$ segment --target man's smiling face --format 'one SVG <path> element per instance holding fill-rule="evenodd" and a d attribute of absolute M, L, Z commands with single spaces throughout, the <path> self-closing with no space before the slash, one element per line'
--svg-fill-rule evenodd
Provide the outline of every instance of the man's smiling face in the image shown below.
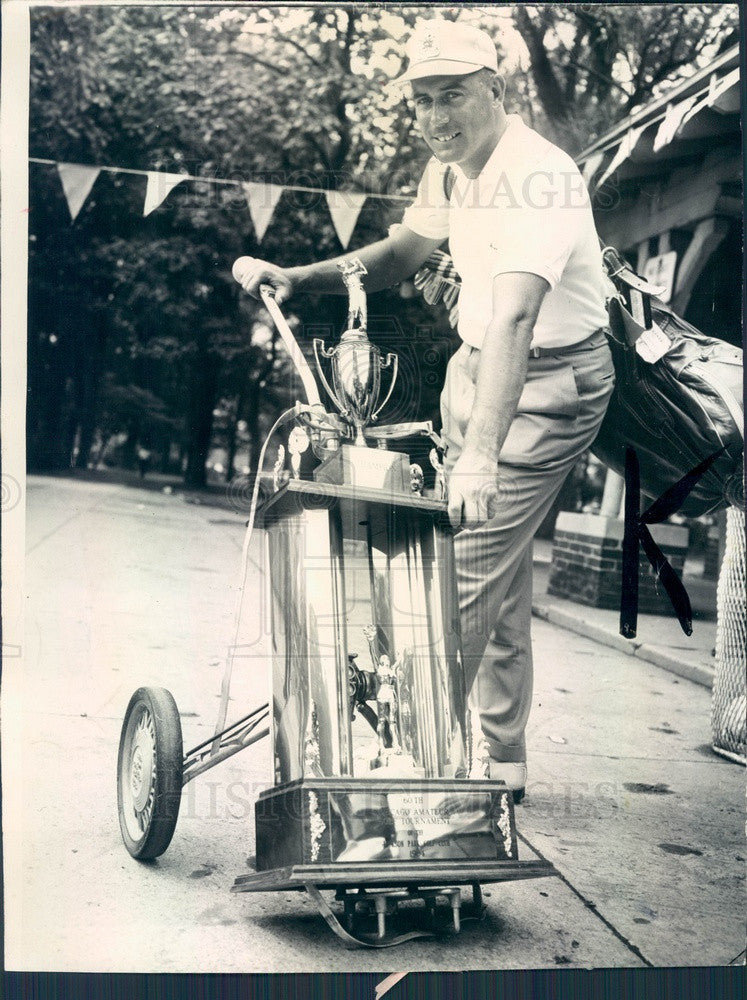
<path fill-rule="evenodd" d="M 501 135 L 505 121 L 502 105 L 502 83 L 487 69 L 465 75 L 429 77 L 412 81 L 412 93 L 417 121 L 427 145 L 441 162 L 458 164 L 468 176 L 476 176 L 487 161 Z"/>

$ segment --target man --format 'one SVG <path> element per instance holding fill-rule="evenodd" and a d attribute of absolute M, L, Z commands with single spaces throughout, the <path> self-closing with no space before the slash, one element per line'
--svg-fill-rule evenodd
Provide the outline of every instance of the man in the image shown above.
<path fill-rule="evenodd" d="M 441 400 L 450 519 L 459 532 L 455 540 L 466 682 L 479 713 L 490 758 L 490 777 L 505 780 L 519 802 L 526 782 L 525 729 L 532 691 L 531 622 L 532 539 L 572 466 L 597 435 L 613 386 L 613 368 L 603 329 L 606 323 L 602 263 L 587 193 L 572 159 L 513 116 L 506 116 L 495 48 L 488 34 L 468 25 L 432 20 L 418 24 L 407 46 L 409 67 L 399 81 L 411 87 L 417 122 L 432 153 L 413 204 L 404 213 L 403 224 L 385 239 L 355 252 L 367 269 L 366 290 L 385 288 L 413 274 L 446 237 L 461 279 L 458 331 L 463 343 L 450 361 Z M 245 257 L 237 267 L 243 289 L 256 296 L 260 283 L 273 285 L 279 302 L 298 291 L 343 291 L 335 260 L 287 270 Z M 494 645 L 484 658 L 489 635 L 494 628 Z"/>

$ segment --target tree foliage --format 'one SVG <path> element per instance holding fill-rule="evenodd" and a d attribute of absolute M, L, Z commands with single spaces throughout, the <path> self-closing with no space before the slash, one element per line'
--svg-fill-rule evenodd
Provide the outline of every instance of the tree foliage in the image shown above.
<path fill-rule="evenodd" d="M 669 85 L 715 55 L 725 39 L 733 36 L 739 25 L 738 5 L 659 4 L 655 5 L 610 6 L 601 4 L 528 6 L 516 4 L 512 18 L 527 47 L 531 77 L 535 93 L 554 138 L 575 153 L 655 94 L 664 80 Z"/>
<path fill-rule="evenodd" d="M 75 223 L 71 225 L 56 174 L 47 166 L 32 167 L 29 452 L 31 464 L 40 467 L 67 465 L 76 439 L 78 461 L 83 464 L 97 428 L 109 430 L 117 416 L 133 442 L 147 436 L 165 454 L 176 436 L 187 457 L 187 481 L 202 483 L 215 409 L 226 408 L 258 435 L 264 408 L 274 409 L 288 401 L 287 359 L 270 345 L 272 364 L 251 339 L 252 330 L 265 321 L 259 307 L 242 299 L 230 276 L 231 261 L 242 253 L 263 254 L 285 265 L 341 252 L 325 203 L 317 193 L 287 192 L 260 249 L 241 187 L 191 182 L 180 185 L 150 217 L 141 218 L 145 178 L 102 173 Z M 401 64 L 399 36 L 413 13 L 384 20 L 356 10 L 285 10 L 101 6 L 33 11 L 30 155 L 60 161 L 186 172 L 194 176 L 373 191 L 401 190 L 408 181 L 396 175 L 403 166 L 418 171 L 412 116 L 398 95 L 382 90 L 392 58 Z M 353 244 L 380 237 L 397 214 L 380 201 L 363 212 Z M 341 310 L 326 308 L 329 326 L 340 326 Z M 301 315 L 310 321 L 321 304 L 313 299 Z"/>

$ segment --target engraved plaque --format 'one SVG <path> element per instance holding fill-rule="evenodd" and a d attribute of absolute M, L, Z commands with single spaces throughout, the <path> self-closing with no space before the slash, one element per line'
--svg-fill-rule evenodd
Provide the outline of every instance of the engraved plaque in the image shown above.
<path fill-rule="evenodd" d="M 389 780 L 385 782 L 350 779 L 307 779 L 262 794 L 256 810 L 258 868 L 283 867 L 317 862 L 342 865 L 359 861 L 402 863 L 474 859 L 479 860 L 510 860 L 518 858 L 511 795 L 500 782 L 451 780 Z"/>
<path fill-rule="evenodd" d="M 385 492 L 410 493 L 410 464 L 407 456 L 399 452 L 369 448 L 364 449 L 348 445 L 343 445 L 314 470 L 314 479 L 319 482 L 381 490 Z"/>

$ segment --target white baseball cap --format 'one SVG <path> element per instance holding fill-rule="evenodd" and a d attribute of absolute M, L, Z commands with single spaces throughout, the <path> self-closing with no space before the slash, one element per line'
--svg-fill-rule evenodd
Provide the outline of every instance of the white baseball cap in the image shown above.
<path fill-rule="evenodd" d="M 484 67 L 498 73 L 497 54 L 495 44 L 487 32 L 466 24 L 436 19 L 418 22 L 405 47 L 409 63 L 407 71 L 394 81 L 398 84 L 432 76 L 468 75 Z"/>

